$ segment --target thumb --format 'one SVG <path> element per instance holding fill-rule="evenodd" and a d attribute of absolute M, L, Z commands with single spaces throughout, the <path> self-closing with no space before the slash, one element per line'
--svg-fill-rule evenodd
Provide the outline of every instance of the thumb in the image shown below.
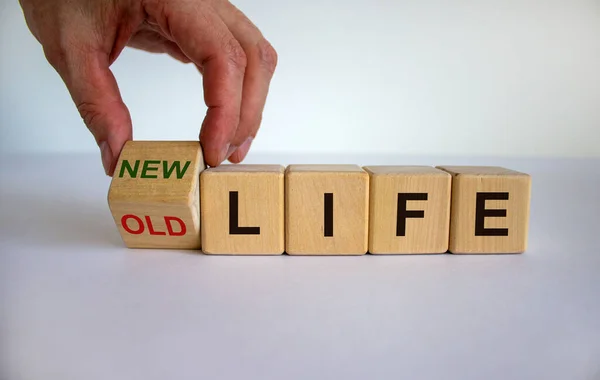
<path fill-rule="evenodd" d="M 64 54 L 62 62 L 54 66 L 62 77 L 77 108 L 85 124 L 93 135 L 100 149 L 103 167 L 107 175 L 112 176 L 122 148 L 125 142 L 132 139 L 132 124 L 129 112 L 123 101 L 116 81 L 109 67 L 109 58 L 105 53 L 78 50 L 72 54 Z"/>

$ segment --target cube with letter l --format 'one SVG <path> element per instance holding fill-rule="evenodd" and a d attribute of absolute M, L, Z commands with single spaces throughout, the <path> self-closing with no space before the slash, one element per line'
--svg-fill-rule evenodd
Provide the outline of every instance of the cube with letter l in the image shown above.
<path fill-rule="evenodd" d="M 284 251 L 284 167 L 280 165 L 227 164 L 205 170 L 201 175 L 201 211 L 203 252 L 207 254 L 264 255 L 281 255 Z"/>

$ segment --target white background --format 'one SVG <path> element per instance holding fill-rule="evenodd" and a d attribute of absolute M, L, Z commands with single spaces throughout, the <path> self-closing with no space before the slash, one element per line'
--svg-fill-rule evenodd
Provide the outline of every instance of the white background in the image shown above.
<path fill-rule="evenodd" d="M 515 255 L 467 255 L 259 256 L 214 256 L 176 250 L 125 249 L 105 201 L 110 181 L 93 155 L 50 155 L 45 159 L 0 160 L 0 380 L 370 380 L 600 380 L 600 203 L 598 199 L 600 159 L 521 159 L 513 158 L 477 159 L 477 163 L 519 168 L 532 175 L 531 221 L 527 253 Z M 387 165 L 398 158 L 347 156 L 343 160 Z M 296 161 L 301 156 L 276 155 L 281 162 Z M 416 157 L 408 163 L 430 162 L 428 157 Z M 248 162 L 266 160 L 256 153 Z M 314 161 L 326 161 L 325 157 L 315 156 Z"/>
<path fill-rule="evenodd" d="M 421 1 L 321 0 L 286 1 L 272 0 L 241 0 L 233 2 L 253 20 L 277 49 L 280 61 L 272 86 L 262 128 L 251 153 L 381 153 L 441 155 L 546 156 L 600 156 L 600 2 L 596 0 Z M 93 140 L 81 122 L 61 80 L 45 60 L 41 48 L 26 27 L 17 0 L 0 0 L 0 152 L 98 152 Z M 183 65 L 165 56 L 159 56 L 127 49 L 112 67 L 132 115 L 135 139 L 196 139 L 205 110 L 200 77 L 192 66 Z"/>
<path fill-rule="evenodd" d="M 235 3 L 260 27 L 279 52 L 280 63 L 272 87 L 262 129 L 247 163 L 465 164 L 500 165 L 533 175 L 529 248 L 523 255 L 434 255 L 331 257 L 222 257 L 170 250 L 128 250 L 122 243 L 105 199 L 111 179 L 104 175 L 94 141 L 81 122 L 65 88 L 26 27 L 17 0 L 0 0 L 0 153 L 22 153 L 31 157 L 0 159 L 0 380 L 294 379 L 524 379 L 600 380 L 600 233 L 600 144 L 600 1 L 507 0 L 503 1 L 310 0 L 296 1 L 241 0 Z M 133 117 L 136 139 L 196 139 L 203 114 L 201 79 L 196 70 L 167 58 L 127 49 L 113 67 Z M 30 152 L 71 154 L 32 156 Z"/>

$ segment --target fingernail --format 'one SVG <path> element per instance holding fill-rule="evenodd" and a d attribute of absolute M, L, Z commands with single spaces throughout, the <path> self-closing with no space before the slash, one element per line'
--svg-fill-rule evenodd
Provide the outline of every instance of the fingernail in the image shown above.
<path fill-rule="evenodd" d="M 228 143 L 226 143 L 223 147 L 220 155 L 218 164 L 220 164 L 227 159 L 230 154 L 232 148 L 233 149 L 229 143 Z"/>
<path fill-rule="evenodd" d="M 226 154 L 225 159 L 229 159 L 230 156 L 237 150 L 237 146 L 234 146 L 230 145 L 228 149 Z"/>
<path fill-rule="evenodd" d="M 248 139 L 242 144 L 240 146 L 237 150 L 238 158 L 240 162 L 245 158 L 248 152 L 253 141 L 253 137 L 248 137 Z"/>
<path fill-rule="evenodd" d="M 100 149 L 102 161 L 105 172 L 106 175 L 110 175 L 110 171 L 113 159 L 113 156 L 112 151 L 110 147 L 106 141 L 104 141 L 99 144 Z"/>
<path fill-rule="evenodd" d="M 221 153 L 219 157 L 219 164 L 224 160 L 226 159 L 227 154 L 230 144 L 229 145 L 228 143 L 223 146 Z"/>

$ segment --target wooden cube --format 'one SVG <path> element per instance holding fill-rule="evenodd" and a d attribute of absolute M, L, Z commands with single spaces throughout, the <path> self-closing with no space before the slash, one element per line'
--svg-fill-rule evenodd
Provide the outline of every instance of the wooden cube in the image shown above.
<path fill-rule="evenodd" d="M 255 165 L 239 164 L 237 165 L 223 165 L 205 170 L 201 175 L 201 212 L 203 252 L 209 254 L 268 254 L 275 255 L 284 253 L 284 167 L 280 165 Z"/>
<path fill-rule="evenodd" d="M 289 165 L 286 171 L 285 181 L 286 205 L 285 209 L 286 225 L 286 252 L 290 255 L 361 255 L 366 253 L 368 242 L 368 213 L 369 181 L 368 174 L 358 165 Z"/>
<path fill-rule="evenodd" d="M 369 215 L 369 252 L 373 254 L 414 254 L 445 253 L 448 249 L 451 189 L 451 175 L 444 171 L 428 166 L 368 166 L 364 168 L 369 174 L 370 178 Z"/>
<path fill-rule="evenodd" d="M 530 208 L 531 177 L 527 174 L 499 167 L 473 166 L 438 166 L 453 176 L 452 190 L 450 240 L 449 245 L 450 252 L 457 254 L 466 254 L 521 253 L 526 251 Z"/>
<path fill-rule="evenodd" d="M 108 196 L 108 203 L 125 245 L 130 248 L 154 248 L 197 249 L 201 248 L 199 203 L 199 174 L 205 167 L 203 156 L 199 142 L 153 141 L 127 141 L 121 153 L 111 183 Z"/>

